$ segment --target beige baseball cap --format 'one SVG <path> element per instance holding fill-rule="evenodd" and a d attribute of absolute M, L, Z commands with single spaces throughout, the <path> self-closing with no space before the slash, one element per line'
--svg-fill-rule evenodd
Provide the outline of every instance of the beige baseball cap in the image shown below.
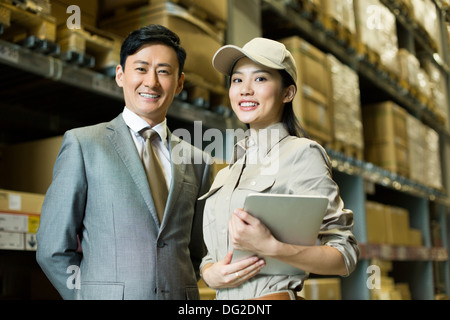
<path fill-rule="evenodd" d="M 212 62 L 215 69 L 224 74 L 230 76 L 234 65 L 239 59 L 246 56 L 255 62 L 270 68 L 281 70 L 286 70 L 295 82 L 297 81 L 297 70 L 295 61 L 292 55 L 286 48 L 284 44 L 274 40 L 263 38 L 254 38 L 243 46 L 242 48 L 234 45 L 226 45 L 220 48 L 215 54 Z"/>

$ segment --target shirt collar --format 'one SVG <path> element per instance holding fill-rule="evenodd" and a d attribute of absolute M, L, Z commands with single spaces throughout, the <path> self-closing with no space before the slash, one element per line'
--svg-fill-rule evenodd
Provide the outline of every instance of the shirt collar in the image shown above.
<path fill-rule="evenodd" d="M 235 144 L 233 155 L 231 163 L 234 163 L 244 155 L 247 149 L 255 147 L 257 148 L 260 155 L 266 156 L 274 146 L 282 140 L 289 135 L 288 131 L 283 123 L 279 122 L 268 127 L 264 129 L 256 131 L 256 130 L 249 129 L 250 135 L 241 140 Z"/>
<path fill-rule="evenodd" d="M 140 136 L 139 132 L 145 128 L 150 127 L 148 123 L 142 118 L 132 111 L 126 107 L 125 107 L 122 114 L 125 122 L 132 131 L 136 136 Z M 166 142 L 167 138 L 167 121 L 165 118 L 164 121 L 152 127 L 152 129 L 156 131 L 159 135 L 164 143 Z"/>

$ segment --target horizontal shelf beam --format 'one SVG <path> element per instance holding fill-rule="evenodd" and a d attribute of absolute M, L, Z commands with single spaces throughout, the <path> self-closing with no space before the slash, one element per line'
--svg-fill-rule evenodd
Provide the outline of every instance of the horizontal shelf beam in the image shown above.
<path fill-rule="evenodd" d="M 402 246 L 397 246 L 378 244 L 368 244 L 360 243 L 359 246 L 361 255 L 360 256 L 361 259 L 377 259 L 397 261 L 439 261 L 443 262 L 448 260 L 448 251 L 443 247 L 424 247 Z"/>

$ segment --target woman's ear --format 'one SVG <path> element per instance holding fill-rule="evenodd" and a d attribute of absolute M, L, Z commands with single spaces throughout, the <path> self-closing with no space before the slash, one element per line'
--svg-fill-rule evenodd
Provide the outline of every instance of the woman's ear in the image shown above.
<path fill-rule="evenodd" d="M 286 89 L 285 94 L 283 101 L 284 103 L 288 103 L 291 102 L 294 98 L 297 90 L 295 85 L 291 85 Z"/>

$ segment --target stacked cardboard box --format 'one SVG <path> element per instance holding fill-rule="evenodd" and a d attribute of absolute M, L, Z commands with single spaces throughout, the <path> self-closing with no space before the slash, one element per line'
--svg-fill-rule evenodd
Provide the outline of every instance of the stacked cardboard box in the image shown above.
<path fill-rule="evenodd" d="M 409 155 L 410 179 L 427 186 L 437 189 L 443 189 L 442 176 L 442 172 L 440 156 L 439 136 L 437 132 L 423 123 L 412 115 L 407 115 L 407 128 Z"/>
<path fill-rule="evenodd" d="M 414 181 L 424 185 L 426 184 L 426 166 L 425 168 L 426 161 L 426 157 L 425 130 L 425 126 L 419 119 L 409 114 L 407 116 L 407 133 L 408 137 L 409 159 L 409 165 L 410 173 L 409 178 Z"/>
<path fill-rule="evenodd" d="M 297 80 L 298 91 L 294 99 L 293 104 L 294 112 L 309 135 L 313 138 L 324 144 L 330 143 L 332 140 L 331 114 L 329 102 L 330 98 L 330 73 L 328 64 L 326 54 L 306 41 L 296 36 L 292 36 L 281 40 L 292 54 L 296 62 L 298 74 L 298 82 Z"/>
<path fill-rule="evenodd" d="M 433 0 L 408 0 L 411 4 L 412 10 L 412 14 L 413 18 L 416 22 L 426 33 L 430 37 L 432 44 L 437 52 L 441 52 L 440 44 L 442 43 L 441 38 L 441 32 L 438 12 L 438 8 Z"/>
<path fill-rule="evenodd" d="M 397 73 L 397 68 L 396 57 L 398 49 L 398 42 L 396 28 L 396 19 L 394 14 L 378 0 L 355 0 L 356 31 L 358 42 L 362 44 L 379 55 L 381 65 L 382 65 L 392 72 Z"/>
<path fill-rule="evenodd" d="M 426 145 L 425 169 L 426 185 L 438 189 L 443 189 L 442 178 L 442 174 L 440 156 L 439 136 L 437 132 L 433 129 L 429 127 L 425 126 L 425 147 Z"/>
<path fill-rule="evenodd" d="M 331 84 L 331 95 L 330 104 L 332 112 L 333 141 L 335 146 L 339 144 L 347 145 L 353 147 L 362 153 L 364 146 L 363 130 L 361 114 L 359 79 L 357 72 L 341 62 L 337 58 L 332 55 L 328 54 L 327 57 L 329 64 Z"/>
<path fill-rule="evenodd" d="M 412 87 L 416 88 L 419 86 L 418 79 L 417 75 L 420 69 L 420 63 L 416 56 L 412 54 L 407 50 L 402 48 L 398 51 L 397 55 L 398 67 L 399 65 L 398 72 L 398 76 L 400 80 L 404 87 L 409 88 L 407 87 Z"/>
<path fill-rule="evenodd" d="M 52 178 L 53 167 L 62 142 L 62 136 L 47 138 L 33 141 L 9 145 L 4 148 L 0 165 L 0 185 L 4 188 L 12 190 L 20 190 L 32 193 L 45 194 L 51 182 Z"/>
<path fill-rule="evenodd" d="M 409 177 L 409 154 L 406 121 L 407 112 L 392 101 L 385 102 L 368 105 L 364 105 L 362 109 L 363 119 L 365 160 L 371 162 L 380 167 L 406 177 Z"/>
<path fill-rule="evenodd" d="M 36 234 L 39 224 L 41 208 L 44 199 L 44 195 L 38 194 L 0 189 L 0 249 L 23 250 L 36 250 L 37 245 L 36 238 Z"/>
<path fill-rule="evenodd" d="M 410 227 L 409 218 L 409 213 L 406 209 L 399 207 L 386 205 L 372 201 L 366 201 L 366 219 L 367 241 L 371 244 L 381 244 L 397 246 L 422 246 L 423 242 L 422 238 L 422 234 L 420 230 Z"/>
<path fill-rule="evenodd" d="M 353 0 L 321 0 L 320 9 L 323 23 L 326 29 L 334 31 L 338 38 L 339 39 L 344 41 L 347 45 L 356 46 L 356 28 L 354 6 Z"/>
<path fill-rule="evenodd" d="M 371 266 L 379 267 L 379 274 L 374 274 L 371 283 L 370 292 L 372 300 L 410 300 L 411 296 L 409 284 L 404 282 L 395 283 L 394 278 L 388 275 L 392 272 L 393 268 L 392 262 L 378 259 L 371 259 Z"/>
<path fill-rule="evenodd" d="M 446 80 L 445 72 L 441 70 L 433 60 L 429 59 L 423 59 L 422 62 L 423 68 L 428 75 L 430 83 L 430 89 L 432 104 L 433 111 L 443 120 L 444 125 L 449 126 L 448 120 L 449 118 L 449 111 L 447 106 L 446 85 L 447 81 Z"/>
<path fill-rule="evenodd" d="M 67 21 L 73 12 L 67 12 L 68 7 L 72 5 L 76 5 L 80 8 L 81 14 L 80 21 L 83 26 L 96 27 L 97 25 L 99 10 L 99 0 L 79 0 L 75 1 L 67 0 L 51 0 L 51 14 L 56 18 L 57 26 L 66 25 Z"/>
<path fill-rule="evenodd" d="M 150 24 L 160 24 L 165 26 L 177 33 L 181 40 L 181 43 L 188 53 L 185 66 L 185 71 L 200 76 L 211 84 L 224 85 L 224 77 L 213 69 L 211 62 L 214 53 L 224 44 L 224 31 L 218 28 L 207 21 L 201 19 L 191 14 L 184 8 L 167 1 L 160 1 L 161 3 L 142 6 L 107 19 L 103 19 L 99 24 L 100 28 L 119 35 L 125 37 L 132 31 Z"/>
<path fill-rule="evenodd" d="M 310 278 L 305 281 L 303 288 L 300 292 L 299 295 L 307 300 L 341 300 L 341 280 L 338 278 Z"/>

